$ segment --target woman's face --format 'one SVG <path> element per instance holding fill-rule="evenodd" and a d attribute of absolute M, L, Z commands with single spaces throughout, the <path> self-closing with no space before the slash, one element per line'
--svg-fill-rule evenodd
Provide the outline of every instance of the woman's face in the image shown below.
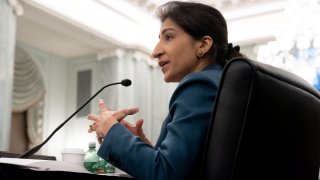
<path fill-rule="evenodd" d="M 152 55 L 154 58 L 158 58 L 158 63 L 164 75 L 164 80 L 167 82 L 179 82 L 184 77 L 188 74 L 193 72 L 202 70 L 203 66 L 203 61 L 199 60 L 196 55 L 197 50 L 197 46 L 199 46 L 200 41 L 196 41 L 179 26 L 169 18 L 168 18 L 162 23 L 159 36 L 160 40 L 154 49 Z"/>

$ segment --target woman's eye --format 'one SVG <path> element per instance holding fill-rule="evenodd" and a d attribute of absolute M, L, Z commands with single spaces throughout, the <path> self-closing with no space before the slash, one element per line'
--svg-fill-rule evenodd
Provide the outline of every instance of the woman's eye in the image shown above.
<path fill-rule="evenodd" d="M 171 35 L 165 35 L 165 40 L 167 41 L 173 39 L 173 36 Z"/>

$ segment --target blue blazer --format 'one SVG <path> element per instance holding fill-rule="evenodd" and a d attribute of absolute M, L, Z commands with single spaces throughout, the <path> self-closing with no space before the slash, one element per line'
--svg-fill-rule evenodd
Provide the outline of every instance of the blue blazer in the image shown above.
<path fill-rule="evenodd" d="M 202 151 L 206 136 L 211 114 L 213 109 L 216 95 L 221 76 L 222 67 L 218 65 L 210 65 L 201 71 L 189 74 L 179 83 L 170 100 L 169 107 L 169 112 L 162 126 L 161 133 L 154 148 L 142 142 L 139 137 L 133 135 L 132 133 L 119 123 L 111 127 L 98 151 L 98 155 L 134 177 L 143 180 L 154 180 L 159 179 L 163 180 L 176 179 L 190 179 L 195 178 L 198 174 L 198 169 L 200 165 Z"/>

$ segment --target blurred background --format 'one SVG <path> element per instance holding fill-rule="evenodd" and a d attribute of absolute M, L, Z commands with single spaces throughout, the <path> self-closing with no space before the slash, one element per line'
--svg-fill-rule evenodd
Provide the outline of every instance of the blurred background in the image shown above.
<path fill-rule="evenodd" d="M 134 123 L 137 118 L 145 118 L 144 129 L 146 134 L 155 143 L 167 112 L 169 99 L 176 85 L 175 83 L 164 83 L 162 73 L 157 64 L 157 60 L 150 56 L 154 46 L 157 42 L 160 25 L 160 21 L 153 16 L 156 7 L 168 1 L 152 0 L 66 0 L 62 1 L 44 0 L 0 0 L 0 151 L 7 151 L 15 153 L 21 153 L 43 141 L 52 131 L 104 85 L 120 81 L 124 79 L 132 79 L 132 85 L 128 87 L 118 85 L 110 87 L 102 91 L 98 96 L 63 127 L 53 137 L 37 154 L 56 156 L 60 160 L 63 149 L 68 148 L 78 148 L 87 149 L 89 141 L 95 141 L 95 135 L 86 133 L 90 122 L 86 119 L 87 113 L 98 113 L 98 100 L 102 97 L 110 109 L 114 109 L 130 107 L 139 107 L 141 112 L 127 119 Z M 247 55 L 250 59 L 259 61 L 279 67 L 297 74 L 320 90 L 320 4 L 318 0 L 201 0 L 199 1 L 213 6 L 221 11 L 227 20 L 229 32 L 229 42 L 241 46 L 241 52 Z"/>

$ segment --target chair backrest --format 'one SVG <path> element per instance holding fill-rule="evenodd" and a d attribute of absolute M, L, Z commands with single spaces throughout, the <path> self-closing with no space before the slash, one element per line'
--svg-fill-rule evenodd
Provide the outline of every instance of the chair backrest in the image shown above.
<path fill-rule="evenodd" d="M 320 93 L 308 83 L 299 77 L 291 73 L 278 68 L 244 58 L 235 58 L 228 63 L 224 69 L 216 101 L 215 108 L 213 111 L 204 153 L 202 172 L 202 179 L 227 180 L 241 179 L 245 180 L 252 179 L 286 179 L 317 180 L 319 175 L 320 147 Z"/>

